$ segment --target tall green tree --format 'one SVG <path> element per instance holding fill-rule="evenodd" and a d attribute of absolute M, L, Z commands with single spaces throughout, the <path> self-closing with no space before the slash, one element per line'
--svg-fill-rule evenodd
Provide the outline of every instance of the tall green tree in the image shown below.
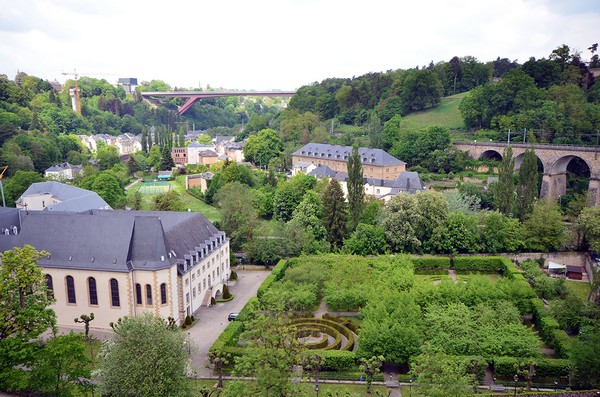
<path fill-rule="evenodd" d="M 150 397 L 179 396 L 189 396 L 189 383 L 187 376 L 189 358 L 187 350 L 188 341 L 185 334 L 178 327 L 169 327 L 164 320 L 150 313 L 145 313 L 136 317 L 125 317 L 114 327 L 115 331 L 110 342 L 103 344 L 100 356 L 100 367 L 97 373 L 97 382 L 98 388 L 102 395 L 110 395 L 116 397 L 143 396 Z"/>
<path fill-rule="evenodd" d="M 538 185 L 538 170 L 537 157 L 533 149 L 527 149 L 524 154 L 523 160 L 519 171 L 517 189 L 517 194 L 516 213 L 520 221 L 523 221 L 532 211 L 534 202 L 538 195 L 539 190 Z"/>
<path fill-rule="evenodd" d="M 335 179 L 331 179 L 323 194 L 323 223 L 327 233 L 327 239 L 332 246 L 340 249 L 347 234 L 347 227 L 348 211 L 343 192 L 339 182 Z"/>
<path fill-rule="evenodd" d="M 267 167 L 272 159 L 278 157 L 283 151 L 283 145 L 279 133 L 272 129 L 263 129 L 256 135 L 251 135 L 244 147 L 244 153 L 245 159 L 263 167 Z"/>
<path fill-rule="evenodd" d="M 163 146 L 161 150 L 161 161 L 160 163 L 159 170 L 165 171 L 166 170 L 170 170 L 175 167 L 174 161 L 172 157 L 170 148 L 167 146 Z"/>
<path fill-rule="evenodd" d="M 499 179 L 494 188 L 494 206 L 502 213 L 508 216 L 512 216 L 514 208 L 514 161 L 512 149 L 509 145 L 504 151 L 502 161 L 499 167 Z"/>
<path fill-rule="evenodd" d="M 417 235 L 417 224 L 422 224 L 422 215 L 419 209 L 418 204 L 413 195 L 405 194 L 398 194 L 390 199 L 385 208 L 385 216 L 382 225 L 384 229 L 386 238 L 394 252 L 402 252 L 406 253 L 417 252 L 421 250 L 422 244 Z"/>
<path fill-rule="evenodd" d="M 590 248 L 597 252 L 600 252 L 600 207 L 596 206 L 594 207 L 589 207 L 582 210 L 579 216 L 579 226 L 582 231 L 585 238 Z"/>
<path fill-rule="evenodd" d="M 524 223 L 527 248 L 535 252 L 541 252 L 556 251 L 565 240 L 565 230 L 562 215 L 557 205 L 546 200 L 541 200 L 534 204 L 532 212 L 527 218 Z"/>
<path fill-rule="evenodd" d="M 101 197 L 113 208 L 122 208 L 125 203 L 125 195 L 124 190 L 116 176 L 109 171 L 103 171 L 96 175 L 90 188 Z"/>
<path fill-rule="evenodd" d="M 257 211 L 253 206 L 254 196 L 253 192 L 249 187 L 238 182 L 235 182 L 227 184 L 220 188 L 213 201 L 222 209 L 221 227 L 232 239 L 232 246 L 238 249 L 247 241 L 253 239 L 255 229 L 257 222 Z"/>
<path fill-rule="evenodd" d="M 358 146 L 354 145 L 352 151 L 352 153 L 348 159 L 347 166 L 348 176 L 347 180 L 348 200 L 351 224 L 350 222 L 350 229 L 354 230 L 360 221 L 365 205 L 365 198 L 363 172 L 363 168 L 360 155 L 358 151 Z"/>
<path fill-rule="evenodd" d="M 46 251 L 38 251 L 30 245 L 26 245 L 22 248 L 17 247 L 0 254 L 0 319 L 0 384 L 4 385 L 7 390 L 22 387 L 23 373 L 17 366 L 22 365 L 30 365 L 34 356 L 35 346 L 31 341 L 39 337 L 42 333 L 55 326 L 56 320 L 54 311 L 49 307 L 52 302 L 52 298 L 46 286 L 46 280 L 41 268 L 36 265 L 39 260 L 49 255 Z"/>

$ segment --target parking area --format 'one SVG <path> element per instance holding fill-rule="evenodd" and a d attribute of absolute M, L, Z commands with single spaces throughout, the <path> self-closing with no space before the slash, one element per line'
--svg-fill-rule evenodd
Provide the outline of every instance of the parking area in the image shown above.
<path fill-rule="evenodd" d="M 250 298 L 255 296 L 259 286 L 262 282 L 271 272 L 263 270 L 236 270 L 238 277 L 236 284 L 230 287 L 230 291 L 235 297 L 232 301 L 224 303 L 218 303 L 214 306 L 210 307 L 202 307 L 194 313 L 194 317 L 198 320 L 192 328 L 187 329 L 188 335 L 192 342 L 193 347 L 191 351 L 193 368 L 196 376 L 202 377 L 212 375 L 212 370 L 206 367 L 209 361 L 207 355 L 210 347 L 229 323 L 228 318 L 229 313 L 234 312 L 239 312 Z"/>

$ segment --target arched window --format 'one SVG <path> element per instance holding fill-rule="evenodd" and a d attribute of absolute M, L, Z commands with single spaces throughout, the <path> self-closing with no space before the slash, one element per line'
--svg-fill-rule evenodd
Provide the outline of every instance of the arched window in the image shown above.
<path fill-rule="evenodd" d="M 147 284 L 146 285 L 146 295 L 147 305 L 152 305 L 152 289 L 151 285 Z"/>
<path fill-rule="evenodd" d="M 54 298 L 54 294 L 53 281 L 52 276 L 48 274 L 45 275 L 46 281 L 47 293 L 47 297 L 50 299 Z"/>
<path fill-rule="evenodd" d="M 167 304 L 167 290 L 166 283 L 162 283 L 160 286 L 161 300 L 161 304 Z"/>
<path fill-rule="evenodd" d="M 118 282 L 115 278 L 111 278 L 110 281 L 111 298 L 113 307 L 120 307 L 119 290 L 118 286 Z"/>
<path fill-rule="evenodd" d="M 89 276 L 88 281 L 89 301 L 90 306 L 91 305 L 98 305 L 97 288 L 96 282 L 95 278 Z"/>
<path fill-rule="evenodd" d="M 69 275 L 70 276 L 66 276 L 67 297 L 67 302 L 70 304 L 76 304 L 76 295 L 75 290 L 74 281 L 73 277 Z"/>
<path fill-rule="evenodd" d="M 136 303 L 137 305 L 141 305 L 143 304 L 142 289 L 140 284 L 138 283 L 136 283 L 135 288 L 136 299 Z"/>

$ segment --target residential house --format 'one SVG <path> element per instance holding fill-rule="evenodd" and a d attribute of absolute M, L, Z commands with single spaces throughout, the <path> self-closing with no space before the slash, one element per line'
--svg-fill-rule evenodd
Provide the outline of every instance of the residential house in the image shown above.
<path fill-rule="evenodd" d="M 82 314 L 93 312 L 96 318 L 91 324 L 92 329 L 110 330 L 110 323 L 124 316 L 136 316 L 146 312 L 154 313 L 164 318 L 171 317 L 180 325 L 186 316 L 194 314 L 201 306 L 210 304 L 211 298 L 219 298 L 230 275 L 229 239 L 199 213 L 183 212 L 89 210 L 81 212 L 28 211 L 6 208 L 0 211 L 0 226 L 10 232 L 0 235 L 0 252 L 29 244 L 39 250 L 46 250 L 51 255 L 38 261 L 46 278 L 46 283 L 55 300 L 51 307 L 56 313 L 58 326 L 84 327 L 72 321 Z"/>
<path fill-rule="evenodd" d="M 66 162 L 64 163 L 57 164 L 45 170 L 44 176 L 47 178 L 60 181 L 65 180 L 71 180 L 82 171 L 82 165 L 73 165 Z"/>
<path fill-rule="evenodd" d="M 131 94 L 135 91 L 135 87 L 139 84 L 137 78 L 119 78 L 117 84 L 118 86 L 122 86 L 127 94 Z"/>
<path fill-rule="evenodd" d="M 208 187 L 208 183 L 215 175 L 211 172 L 204 172 L 206 173 L 186 175 L 186 191 L 190 188 L 196 187 L 200 188 L 200 191 L 204 193 Z"/>
<path fill-rule="evenodd" d="M 97 193 L 77 187 L 54 181 L 33 183 L 19 198 L 16 202 L 16 208 L 34 211 L 81 211 L 93 209 L 112 209 Z"/>

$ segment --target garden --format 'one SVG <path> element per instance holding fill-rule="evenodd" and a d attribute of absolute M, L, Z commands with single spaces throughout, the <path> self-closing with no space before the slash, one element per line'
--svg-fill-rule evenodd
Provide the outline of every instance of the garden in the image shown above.
<path fill-rule="evenodd" d="M 579 335 L 583 328 L 594 325 L 599 312 L 566 287 L 558 290 L 549 306 L 542 301 L 548 282 L 542 280 L 537 261 L 526 262 L 522 270 L 505 257 L 413 257 L 406 255 L 363 257 L 331 254 L 318 256 L 305 256 L 280 262 L 260 287 L 257 294 L 221 335 L 210 350 L 234 357 L 224 369 L 235 375 L 258 375 L 248 361 L 261 362 L 257 352 L 265 346 L 265 335 L 275 331 L 288 357 L 296 356 L 293 366 L 316 356 L 318 365 L 309 365 L 302 376 L 307 378 L 357 380 L 365 375 L 366 362 L 376 357 L 379 363 L 370 380 L 382 380 L 381 368 L 384 363 L 400 370 L 399 381 L 412 379 L 415 395 L 437 395 L 433 387 L 441 382 L 445 388 L 457 387 L 457 393 L 470 394 L 487 379 L 495 379 L 497 383 L 512 385 L 516 374 L 518 386 L 524 388 L 547 385 L 563 388 L 595 386 L 570 353 L 586 344 Z M 577 314 L 572 318 L 565 309 L 566 305 L 575 305 Z"/>

